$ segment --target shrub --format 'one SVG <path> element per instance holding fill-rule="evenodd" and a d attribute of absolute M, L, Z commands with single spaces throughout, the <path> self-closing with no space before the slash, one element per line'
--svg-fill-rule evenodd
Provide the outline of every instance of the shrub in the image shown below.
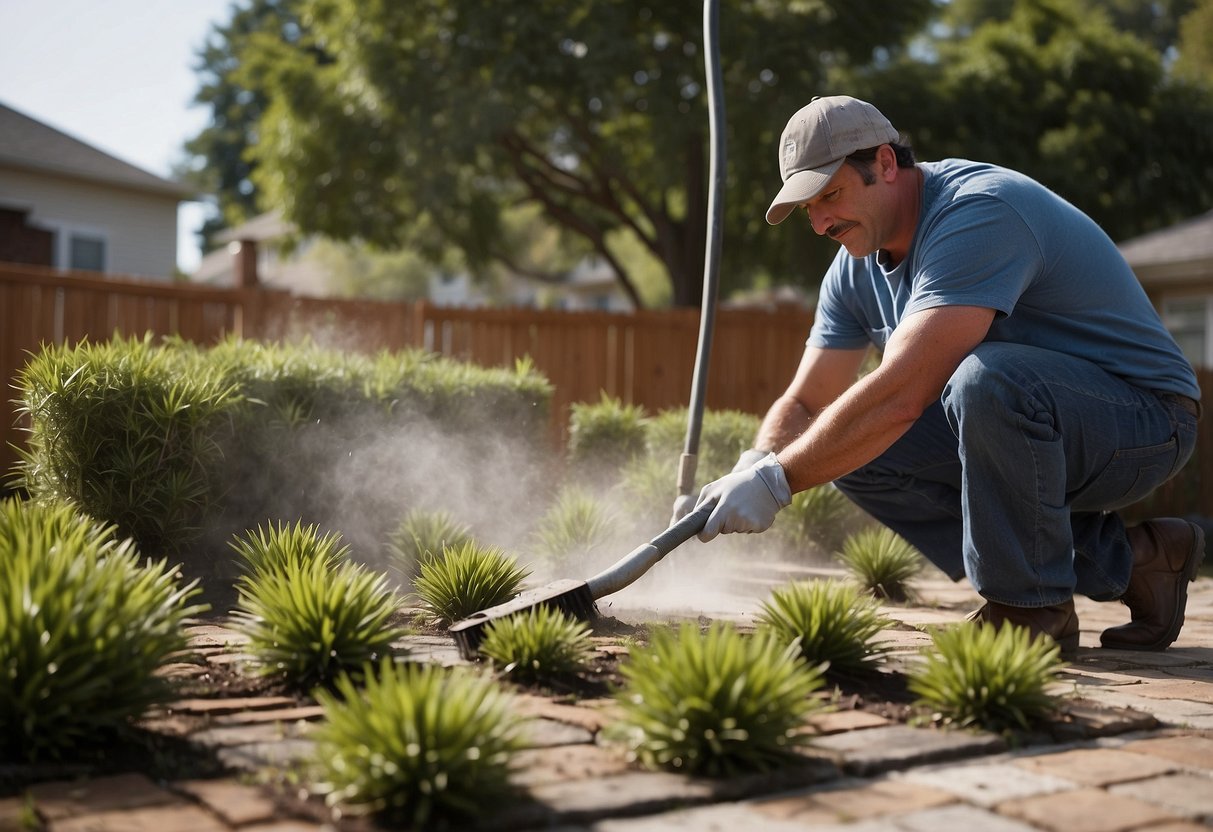
<path fill-rule="evenodd" d="M 910 691 L 918 695 L 918 704 L 931 709 L 936 721 L 965 728 L 977 727 L 996 732 L 1026 729 L 1056 708 L 1056 699 L 1046 691 L 1063 666 L 1058 645 L 1042 633 L 1034 639 L 1028 629 L 1005 623 L 999 628 L 983 623 L 972 623 L 938 630 L 932 633 L 933 647 L 924 651 L 925 663 L 910 670 L 908 685 Z"/>
<path fill-rule="evenodd" d="M 446 548 L 441 557 L 426 560 L 421 564 L 419 576 L 415 582 L 415 590 L 421 602 L 424 617 L 433 623 L 448 624 L 466 617 L 477 611 L 505 602 L 517 594 L 523 582 L 529 574 L 528 570 L 517 566 L 516 559 L 497 547 L 482 545 L 472 541 L 453 549 Z"/>
<path fill-rule="evenodd" d="M 349 561 L 338 565 L 321 558 L 293 560 L 282 558 L 279 565 L 241 577 L 238 583 L 238 602 L 232 618 L 236 628 L 250 638 L 246 651 L 256 659 L 261 673 L 281 675 L 286 682 L 301 688 L 332 681 L 340 672 L 350 670 L 389 652 L 391 642 L 406 634 L 403 629 L 390 624 L 402 602 L 388 587 L 387 579 Z"/>
<path fill-rule="evenodd" d="M 574 674 L 585 666 L 593 652 L 589 627 L 557 610 L 541 606 L 523 613 L 497 620 L 486 628 L 480 652 L 511 677 L 526 682 L 540 681 Z"/>
<path fill-rule="evenodd" d="M 770 631 L 785 644 L 796 642 L 803 657 L 811 664 L 827 662 L 833 671 L 853 672 L 868 669 L 889 650 L 873 640 L 891 622 L 879 613 L 876 601 L 852 585 L 833 580 L 811 580 L 794 582 L 773 590 L 769 600 L 764 603 L 757 619 L 761 629 Z"/>
<path fill-rule="evenodd" d="M 280 522 L 276 527 L 271 525 L 248 532 L 242 537 L 238 537 L 229 544 L 240 557 L 247 572 L 254 574 L 271 572 L 287 568 L 292 564 L 303 565 L 317 560 L 334 567 L 347 560 L 349 556 L 349 547 L 341 545 L 341 535 L 336 533 L 322 535 L 316 525 L 303 526 L 299 521 L 293 527 Z"/>
<path fill-rule="evenodd" d="M 153 347 L 150 337 L 45 347 L 32 357 L 18 376 L 18 411 L 29 418 L 27 449 L 21 452 L 17 483 L 37 499 L 70 501 L 99 521 L 115 525 L 121 535 L 132 537 L 143 551 L 172 551 L 193 540 L 216 497 L 213 486 L 230 417 L 241 401 L 233 385 L 203 362 L 197 350 L 179 343 L 163 348 Z"/>
<path fill-rule="evenodd" d="M 143 565 L 131 541 L 115 542 L 112 529 L 87 521 L 66 504 L 25 504 L 11 498 L 0 503 L 0 678 L 0 757 L 32 760 L 61 756 L 110 737 L 149 706 L 164 701 L 172 693 L 166 681 L 154 673 L 175 652 L 186 648 L 183 622 L 206 607 L 186 605 L 197 591 L 193 583 L 181 587 L 162 562 Z"/>
<path fill-rule="evenodd" d="M 607 540 L 610 533 L 612 522 L 611 516 L 601 503 L 587 492 L 575 486 L 563 488 L 552 505 L 539 520 L 535 533 L 538 551 L 556 559 L 575 558 L 589 552 Z"/>
<path fill-rule="evenodd" d="M 733 410 L 704 410 L 701 427 L 696 476 L 697 484 L 703 485 L 728 473 L 743 451 L 751 447 L 761 421 L 756 415 Z M 663 411 L 649 421 L 646 441 L 649 454 L 668 461 L 672 472 L 676 471 L 678 461 L 685 446 L 688 415 L 688 408 L 676 408 Z"/>
<path fill-rule="evenodd" d="M 910 543 L 887 527 L 881 526 L 859 531 L 847 538 L 838 557 L 862 588 L 872 593 L 875 597 L 892 601 L 906 601 L 910 596 L 910 582 L 923 568 L 923 557 Z"/>
<path fill-rule="evenodd" d="M 645 449 L 645 412 L 643 406 L 623 404 L 621 400 L 611 398 L 603 391 L 599 403 L 573 403 L 570 408 L 569 422 L 568 453 L 571 461 L 580 465 L 589 464 L 616 467 L 643 453 Z"/>
<path fill-rule="evenodd" d="M 336 680 L 336 693 L 318 690 L 316 697 L 325 710 L 325 719 L 313 732 L 319 791 L 326 793 L 328 802 L 354 811 L 380 814 L 392 822 L 407 824 L 416 829 L 430 829 L 469 821 L 497 809 L 510 794 L 508 778 L 511 755 L 522 746 L 517 719 L 509 711 L 510 698 L 491 679 L 464 669 L 447 670 L 433 666 L 394 666 L 384 659 L 377 670 L 367 667 L 361 687 L 347 674 Z"/>
<path fill-rule="evenodd" d="M 649 646 L 633 651 L 620 669 L 626 681 L 616 697 L 623 715 L 616 730 L 622 734 L 632 756 L 649 768 L 672 768 L 691 774 L 718 776 L 767 770 L 787 762 L 793 749 L 805 740 L 799 730 L 806 716 L 820 705 L 809 695 L 823 685 L 822 668 L 809 666 L 798 658 L 796 646 L 785 646 L 767 634 L 745 637 L 728 623 L 714 622 L 704 635 L 690 622 L 683 624 L 676 634 L 668 630 L 655 630 Z"/>
<path fill-rule="evenodd" d="M 440 556 L 445 548 L 458 548 L 474 540 L 470 528 L 456 519 L 447 511 L 415 508 L 409 511 L 390 535 L 387 546 L 390 563 L 399 574 L 403 583 L 410 584 L 419 576 L 421 563 L 428 559 Z"/>

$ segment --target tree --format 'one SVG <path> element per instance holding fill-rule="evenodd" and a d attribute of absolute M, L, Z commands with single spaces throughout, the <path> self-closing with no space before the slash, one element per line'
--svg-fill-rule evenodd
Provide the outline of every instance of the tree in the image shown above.
<path fill-rule="evenodd" d="M 632 236 L 669 271 L 675 304 L 697 305 L 702 281 L 707 190 L 707 121 L 700 2 L 629 0 L 414 0 L 408 3 L 305 0 L 298 5 L 304 35 L 294 44 L 263 36 L 251 38 L 243 50 L 238 82 L 268 102 L 252 152 L 252 182 L 302 230 L 389 247 L 412 246 L 437 257 L 447 245 L 460 248 L 474 269 L 495 261 L 538 279 L 557 277 L 511 248 L 502 220 L 505 208 L 539 204 L 549 222 L 612 265 L 629 295 L 640 305 L 635 282 L 611 241 L 614 235 Z M 815 245 L 811 235 L 759 235 L 765 209 L 778 184 L 775 146 L 786 117 L 821 91 L 826 66 L 867 63 L 878 46 L 889 56 L 924 23 L 931 0 L 887 4 L 873 0 L 728 0 L 720 10 L 728 123 L 729 165 L 723 274 L 726 285 L 746 285 L 755 274 L 828 257 L 832 247 Z"/>
<path fill-rule="evenodd" d="M 1213 95 L 1209 88 L 1168 76 L 1157 53 L 1137 38 L 1117 31 L 1105 17 L 1091 13 L 1080 0 L 1019 0 L 1008 18 L 983 22 L 965 39 L 936 42 L 937 61 L 928 62 L 903 61 L 881 72 L 856 78 L 853 84 L 868 89 L 896 125 L 910 133 L 922 159 L 955 156 L 999 163 L 1031 175 L 1088 212 L 1115 239 L 1125 239 L 1206 210 L 1213 199 Z"/>
<path fill-rule="evenodd" d="M 1213 0 L 1200 0 L 1194 9 L 1185 16 L 1179 24 L 1178 57 L 1174 67 L 1176 75 L 1194 83 L 1203 83 L 1207 86 L 1213 82 Z"/>
<path fill-rule="evenodd" d="M 268 104 L 266 91 L 260 83 L 240 83 L 236 77 L 243 72 L 243 55 L 252 40 L 269 32 L 282 43 L 298 44 L 303 32 L 296 9 L 297 0 L 251 0 L 247 7 L 233 7 L 233 17 L 226 25 L 213 27 L 198 55 L 195 70 L 201 77 L 201 84 L 193 103 L 210 108 L 210 122 L 200 133 L 185 143 L 186 162 L 178 167 L 177 176 L 215 197 L 217 214 L 207 218 L 199 232 L 200 246 L 204 252 L 214 248 L 214 237 L 218 232 L 251 219 L 261 212 L 251 174 L 257 164 L 247 151 L 257 142 L 256 127 Z"/>

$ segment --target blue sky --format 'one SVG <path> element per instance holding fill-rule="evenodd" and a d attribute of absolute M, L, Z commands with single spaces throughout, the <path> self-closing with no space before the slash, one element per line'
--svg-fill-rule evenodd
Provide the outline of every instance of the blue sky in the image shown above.
<path fill-rule="evenodd" d="M 227 21 L 233 0 L 0 0 L 0 101 L 115 156 L 161 176 L 169 176 L 173 164 L 182 157 L 182 143 L 206 125 L 208 111 L 190 104 L 198 85 L 195 57 L 213 24 Z M 179 213 L 178 265 L 190 272 L 200 259 L 194 234 L 203 216 L 202 205 L 184 202 Z"/>

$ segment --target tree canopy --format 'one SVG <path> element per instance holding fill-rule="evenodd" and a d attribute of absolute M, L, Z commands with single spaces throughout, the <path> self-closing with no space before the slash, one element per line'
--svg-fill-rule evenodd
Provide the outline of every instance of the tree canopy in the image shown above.
<path fill-rule="evenodd" d="M 491 5 L 473 0 L 247 0 L 202 54 L 200 101 L 213 106 L 215 122 L 190 144 L 203 176 L 215 184 L 227 223 L 240 220 L 256 204 L 278 208 L 303 231 L 389 248 L 407 247 L 440 262 L 454 249 L 474 272 L 496 263 L 540 279 L 555 279 L 570 255 L 594 252 L 614 267 L 626 292 L 638 301 L 633 252 L 641 249 L 668 272 L 674 304 L 696 305 L 701 293 L 707 192 L 708 119 L 700 0 L 499 0 Z M 1116 237 L 1132 235 L 1196 212 L 1213 201 L 1213 96 L 1207 82 L 1170 72 L 1159 49 L 1193 41 L 1176 17 L 1207 8 L 1211 0 L 1115 0 L 1111 15 L 1092 10 L 1094 0 L 909 0 L 722 0 L 719 14 L 728 148 L 722 287 L 725 291 L 763 280 L 815 285 L 835 247 L 797 224 L 770 230 L 762 216 L 778 185 L 776 143 L 787 117 L 816 94 L 848 93 L 873 100 L 912 139 L 922 159 L 955 155 L 1007 164 L 1035 176 L 1095 216 Z M 536 247 L 508 218 L 521 210 L 536 211 L 559 233 L 564 259 L 534 256 Z M 1119 30 L 1128 21 L 1149 22 L 1152 44 Z"/>

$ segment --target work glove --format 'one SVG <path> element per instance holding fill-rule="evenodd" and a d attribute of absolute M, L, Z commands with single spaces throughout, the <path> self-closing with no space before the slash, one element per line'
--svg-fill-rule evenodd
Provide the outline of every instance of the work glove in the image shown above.
<path fill-rule="evenodd" d="M 681 494 L 674 500 L 672 515 L 669 526 L 672 526 L 692 511 L 698 503 L 699 494 Z M 768 452 L 751 449 L 742 452 L 731 471 L 736 472 L 750 468 L 753 464 L 764 458 Z"/>
<path fill-rule="evenodd" d="M 734 472 L 703 487 L 696 506 L 715 501 L 715 507 L 697 538 L 707 543 L 721 533 L 753 533 L 766 531 L 772 525 L 778 511 L 790 504 L 792 495 L 785 474 L 774 453 L 769 453 L 749 468 Z"/>

